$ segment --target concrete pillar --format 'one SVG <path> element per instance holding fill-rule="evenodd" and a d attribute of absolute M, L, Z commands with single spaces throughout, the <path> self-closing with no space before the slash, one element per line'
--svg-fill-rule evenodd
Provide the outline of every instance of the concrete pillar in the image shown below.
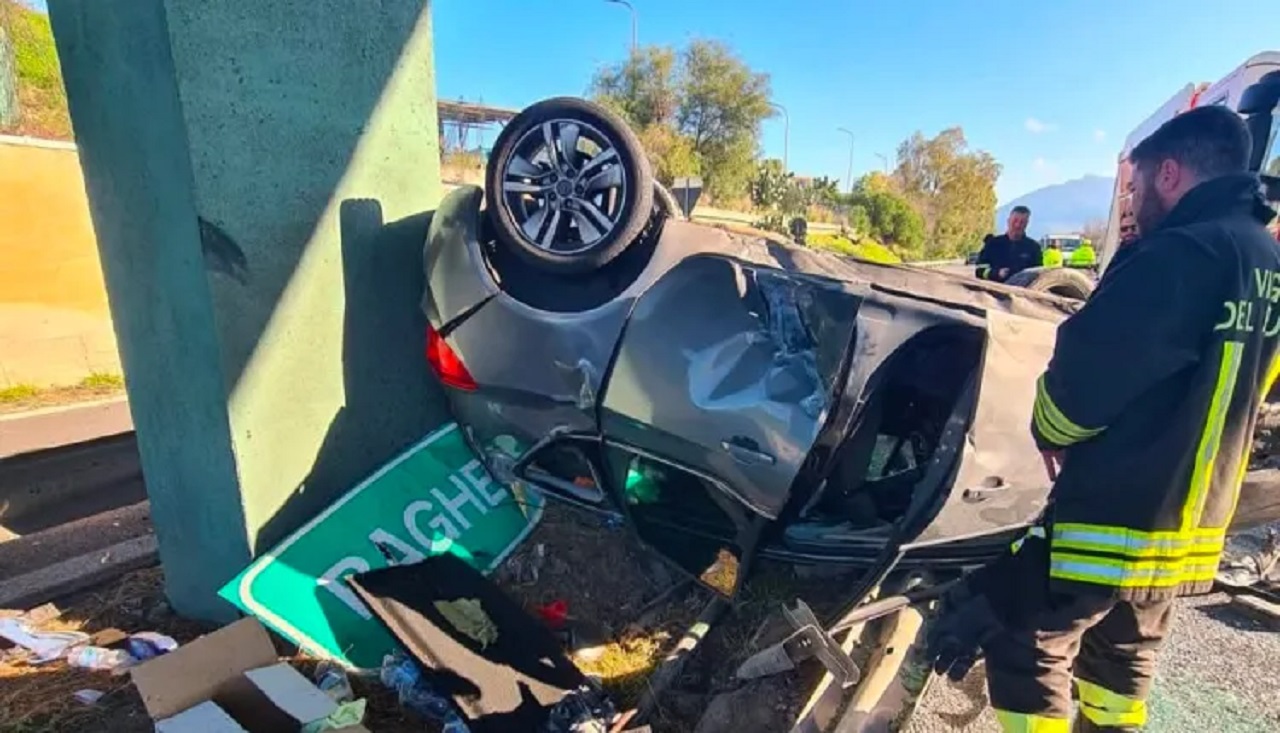
<path fill-rule="evenodd" d="M 428 0 L 261 0 L 254 2 L 191 0 L 50 0 L 50 8 L 146 476 L 170 598 L 179 612 L 206 619 L 228 618 L 233 610 L 215 597 L 216 589 L 260 553 L 398 451 L 442 421 L 446 410 L 422 358 L 421 259 L 427 216 L 441 192 Z"/>

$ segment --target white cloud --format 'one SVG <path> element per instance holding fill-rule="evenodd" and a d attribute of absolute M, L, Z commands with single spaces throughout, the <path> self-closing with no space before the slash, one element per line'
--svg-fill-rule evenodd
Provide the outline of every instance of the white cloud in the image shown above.
<path fill-rule="evenodd" d="M 1094 140 L 1098 142 L 1102 142 L 1106 140 L 1107 134 L 1105 130 L 1099 129 L 1095 129 L 1093 132 L 1093 136 Z"/>
<path fill-rule="evenodd" d="M 1033 117 L 1028 117 L 1024 123 L 1025 129 L 1033 134 L 1040 134 L 1056 130 L 1058 126 L 1055 124 L 1043 121 Z"/>

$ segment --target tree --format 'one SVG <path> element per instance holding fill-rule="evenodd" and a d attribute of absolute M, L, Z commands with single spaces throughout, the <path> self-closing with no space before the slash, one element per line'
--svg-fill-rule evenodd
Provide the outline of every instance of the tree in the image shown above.
<path fill-rule="evenodd" d="M 784 171 L 780 159 L 767 159 L 759 162 L 756 167 L 756 172 L 750 186 L 750 194 L 753 205 L 768 212 L 781 206 L 787 194 L 787 190 L 795 185 L 793 177 Z"/>
<path fill-rule="evenodd" d="M 996 206 L 995 183 L 1002 168 L 988 152 L 970 150 L 961 128 L 949 128 L 929 140 L 918 132 L 900 145 L 898 151 L 898 165 L 893 175 L 895 186 L 915 207 L 924 218 L 926 237 L 923 255 L 928 258 L 945 258 L 955 256 L 967 250 L 989 230 Z"/>
<path fill-rule="evenodd" d="M 923 218 L 903 196 L 890 191 L 877 191 L 869 193 L 856 192 L 852 209 L 865 212 L 868 234 L 875 239 L 894 248 L 909 259 L 919 259 L 925 239 L 925 227 Z"/>
<path fill-rule="evenodd" d="M 650 47 L 638 50 L 624 62 L 598 70 L 591 85 L 590 96 L 622 115 L 639 133 L 662 181 L 670 183 L 668 176 L 696 173 L 702 176 L 707 193 L 717 201 L 746 197 L 755 174 L 761 122 L 771 116 L 769 76 L 754 72 L 724 45 L 714 41 L 695 41 L 679 53 L 674 48 Z"/>
<path fill-rule="evenodd" d="M 637 130 L 641 131 L 653 125 L 660 125 L 675 131 L 676 113 L 679 106 L 681 94 L 678 73 L 677 53 L 672 48 L 650 46 L 635 51 L 625 62 L 598 70 L 592 81 L 590 93 L 595 100 L 618 113 Z"/>

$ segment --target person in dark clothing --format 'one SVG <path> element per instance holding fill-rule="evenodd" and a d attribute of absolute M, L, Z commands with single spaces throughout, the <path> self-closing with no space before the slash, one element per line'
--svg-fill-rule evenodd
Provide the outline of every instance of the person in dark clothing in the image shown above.
<path fill-rule="evenodd" d="M 1024 206 L 1017 206 L 1012 209 L 1007 221 L 1007 232 L 999 236 L 987 236 L 978 257 L 975 274 L 977 278 L 999 282 L 1005 282 L 1014 274 L 1023 270 L 1041 265 L 1042 253 L 1040 246 L 1025 234 L 1030 217 L 1030 210 Z"/>
<path fill-rule="evenodd" d="M 1192 109 L 1166 123 L 1133 150 L 1135 208 L 1139 237 L 1105 273 L 1087 304 L 1060 326 L 1052 359 L 1038 383 L 1031 429 L 1056 476 L 1044 517 L 1005 558 L 977 573 L 966 586 L 968 595 L 940 620 L 929 639 L 935 667 L 959 675 L 984 648 L 991 701 L 1006 731 L 1068 731 L 1073 677 L 1080 702 L 1076 731 L 1132 731 L 1142 728 L 1158 650 L 1169 630 L 1173 598 L 1210 591 L 1248 462 L 1257 411 L 1280 371 L 1280 249 L 1265 228 L 1274 216 L 1261 197 L 1258 178 L 1246 173 L 1250 139 L 1242 121 L 1225 107 Z"/>

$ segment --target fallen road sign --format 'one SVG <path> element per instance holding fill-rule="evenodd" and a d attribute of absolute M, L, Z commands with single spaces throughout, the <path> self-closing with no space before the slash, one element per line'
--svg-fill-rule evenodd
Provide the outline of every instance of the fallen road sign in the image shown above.
<path fill-rule="evenodd" d="M 397 457 L 253 563 L 220 590 L 220 595 L 311 653 L 365 669 L 378 668 L 385 653 L 397 648 L 396 642 L 345 582 L 346 576 L 396 564 L 418 562 L 426 557 L 450 552 L 485 573 L 495 568 L 529 533 L 540 517 L 543 499 L 535 492 L 509 489 L 494 481 L 468 447 L 456 425 L 450 423 Z"/>

